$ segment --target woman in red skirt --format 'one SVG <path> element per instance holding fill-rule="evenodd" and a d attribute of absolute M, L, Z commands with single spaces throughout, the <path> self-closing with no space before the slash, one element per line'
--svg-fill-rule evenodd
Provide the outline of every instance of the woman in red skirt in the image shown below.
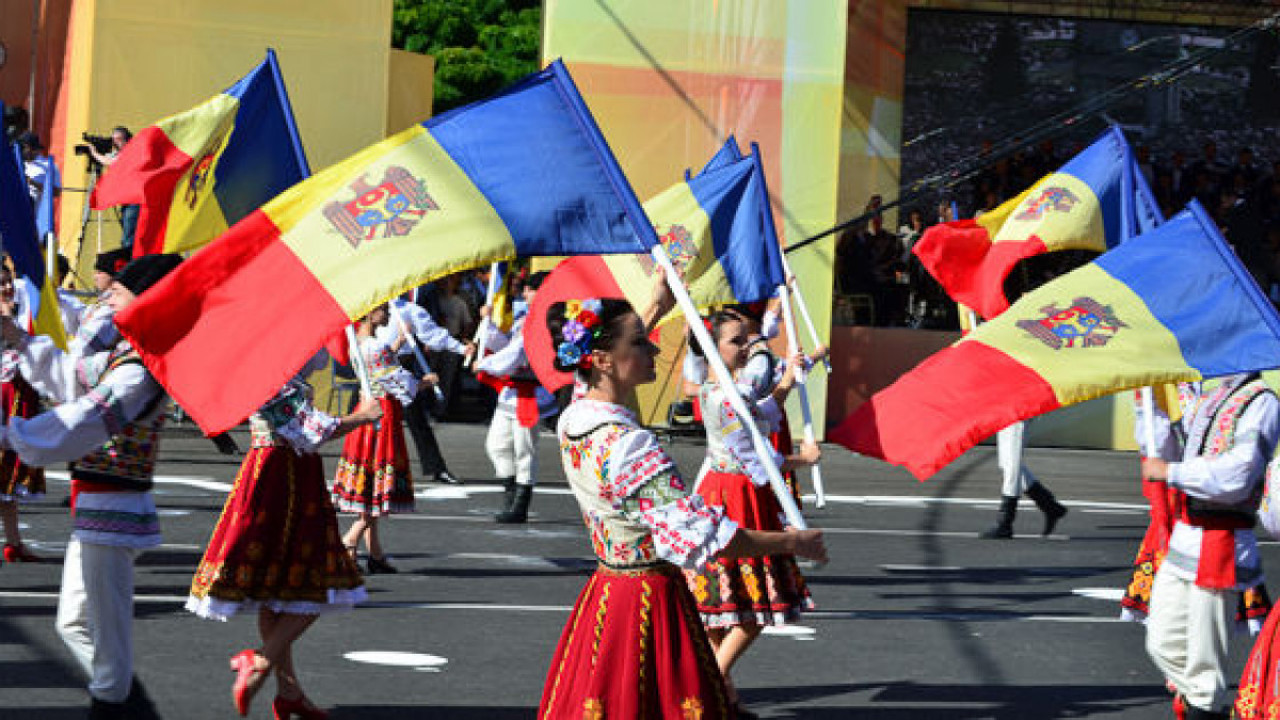
<path fill-rule="evenodd" d="M 802 610 L 814 607 L 806 585 L 792 554 L 772 554 L 762 557 L 714 559 L 686 575 L 730 692 L 737 696 L 729 676 L 733 666 L 767 625 L 780 625 L 795 621 Z M 702 419 L 706 429 L 709 470 L 697 490 L 709 505 L 723 507 L 727 516 L 741 527 L 762 531 L 781 531 L 785 527 L 781 508 L 768 483 L 764 463 L 773 463 L 783 474 L 818 461 L 821 452 L 815 443 L 804 443 L 798 454 L 762 458 L 756 453 L 748 431 L 718 384 L 709 381 L 701 390 Z M 712 314 L 708 324 L 717 352 L 731 373 L 738 373 L 746 364 L 751 344 L 750 324 L 735 311 L 723 310 Z M 780 413 L 777 404 L 794 383 L 793 367 L 804 358 L 792 358 L 775 387 L 753 391 L 750 384 L 737 387 L 758 426 L 768 431 L 767 412 Z M 690 344 L 694 352 L 704 352 L 696 343 Z"/>
<path fill-rule="evenodd" d="M 354 558 L 358 542 L 363 538 L 369 553 L 367 566 L 369 574 L 398 572 L 387 560 L 378 534 L 378 519 L 387 514 L 412 512 L 414 508 L 413 485 L 403 427 L 403 407 L 411 403 L 420 386 L 418 380 L 396 362 L 395 355 L 410 332 L 400 332 L 391 345 L 385 345 L 375 337 L 375 330 L 389 322 L 389 309 L 384 303 L 359 321 L 356 332 L 359 350 L 368 373 L 373 395 L 380 405 L 384 416 L 378 424 L 361 427 L 349 435 L 345 441 L 333 488 L 333 500 L 341 512 L 357 513 L 358 517 L 344 536 L 343 543 Z"/>
<path fill-rule="evenodd" d="M 1240 720 L 1274 720 L 1280 717 L 1280 612 L 1274 610 L 1269 613 L 1252 649 L 1239 682 L 1237 697 L 1234 706 L 1234 717 Z M 1266 473 L 1266 484 L 1263 499 L 1258 512 L 1258 518 L 1272 538 L 1280 538 L 1280 454 L 1269 463 Z"/>
<path fill-rule="evenodd" d="M 670 296 L 662 291 L 642 320 L 625 300 L 612 299 L 562 302 L 551 305 L 547 317 L 560 371 L 575 371 L 587 391 L 562 414 L 557 430 L 563 466 L 590 533 L 599 567 L 579 597 L 553 657 L 539 712 L 539 718 L 730 718 L 738 716 L 679 568 L 699 566 L 712 558 L 796 553 L 822 561 L 826 554 L 820 531 L 760 532 L 740 528 L 688 489 L 671 458 L 623 404 L 637 386 L 655 380 L 654 359 L 658 349 L 648 340 L 648 330 L 671 306 Z"/>
<path fill-rule="evenodd" d="M 45 493 L 45 470 L 23 464 L 14 451 L 6 450 L 0 453 L 0 521 L 4 530 L 3 558 L 5 562 L 38 562 L 42 560 L 23 545 L 18 520 L 18 503 L 20 499 L 35 498 Z M 32 417 L 40 412 L 39 396 L 18 371 L 19 358 L 12 350 L 0 354 L 0 422 L 7 423 L 10 417 Z M 9 268 L 0 262 L 0 312 L 11 315 L 14 311 L 15 297 L 15 285 Z"/>
<path fill-rule="evenodd" d="M 350 415 L 339 419 L 318 411 L 312 406 L 312 389 L 303 379 L 328 361 L 323 351 L 250 420 L 251 449 L 244 461 L 192 583 L 187 609 L 201 617 L 224 621 L 238 612 L 257 609 L 262 645 L 258 650 L 244 650 L 231 660 L 237 675 L 232 698 L 241 716 L 245 715 L 250 701 L 270 673 L 276 675 L 278 691 L 272 707 L 275 718 L 301 717 L 308 720 L 319 720 L 327 716 L 307 699 L 295 674 L 291 650 L 294 643 L 320 614 L 348 610 L 366 597 L 360 572 L 342 545 L 318 450 L 319 444 L 376 421 L 381 413 L 376 402 L 367 399 Z"/>

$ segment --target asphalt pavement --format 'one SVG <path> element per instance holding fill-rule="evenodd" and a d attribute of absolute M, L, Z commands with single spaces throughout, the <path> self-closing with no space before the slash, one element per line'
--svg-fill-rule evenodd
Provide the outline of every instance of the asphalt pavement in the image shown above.
<path fill-rule="evenodd" d="M 1031 449 L 1025 462 L 1071 509 L 1052 537 L 1040 538 L 1040 513 L 1024 499 L 1013 540 L 981 540 L 977 534 L 993 522 L 1000 487 L 993 447 L 978 447 L 925 484 L 904 471 L 824 445 L 825 508 L 816 509 L 807 477 L 805 511 L 812 524 L 825 529 L 832 562 L 805 570 L 818 608 L 798 625 L 763 636 L 740 663 L 734 675 L 746 704 L 767 718 L 1168 718 L 1164 683 L 1142 650 L 1143 627 L 1118 621 L 1118 598 L 1146 522 L 1133 453 Z M 505 527 L 491 521 L 501 494 L 483 451 L 484 425 L 442 424 L 435 426 L 451 470 L 466 481 L 460 488 L 418 481 L 418 511 L 382 524 L 384 544 L 401 574 L 368 577 L 370 601 L 351 613 L 321 618 L 295 647 L 299 673 L 309 696 L 338 720 L 533 718 L 552 653 L 574 600 L 594 566 L 584 528 L 563 478 L 551 433 L 541 435 L 539 481 L 529 524 Z M 225 623 L 202 620 L 182 610 L 192 574 L 238 468 L 240 456 L 223 456 L 188 427 L 171 430 L 163 440 L 156 496 L 166 543 L 138 560 L 135 635 L 138 670 L 166 719 L 233 718 L 227 658 L 257 641 L 253 618 L 237 617 Z M 60 720 L 85 716 L 85 683 L 53 629 L 61 557 L 69 531 L 67 511 L 58 504 L 68 487 L 65 473 L 51 472 L 47 497 L 22 507 L 23 533 L 33 549 L 50 561 L 0 567 L 0 719 Z M 697 439 L 674 439 L 670 445 L 680 466 L 692 476 L 703 450 Z M 1231 674 L 1238 676 L 1251 641 L 1242 636 L 1234 640 Z M 1280 551 L 1269 541 L 1262 547 L 1265 566 L 1280 573 Z M 250 717 L 269 718 L 271 685 L 256 700 Z M 336 442 L 324 454 L 331 473 L 340 447 Z"/>

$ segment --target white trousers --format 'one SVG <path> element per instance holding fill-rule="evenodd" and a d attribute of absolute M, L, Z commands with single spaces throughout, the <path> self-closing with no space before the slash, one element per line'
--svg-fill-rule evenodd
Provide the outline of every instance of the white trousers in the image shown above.
<path fill-rule="evenodd" d="M 1018 422 L 997 432 L 997 452 L 998 464 L 1002 473 L 1002 495 L 1008 497 L 1020 497 L 1025 491 L 1039 482 L 1034 476 L 1022 463 L 1026 422 Z"/>
<path fill-rule="evenodd" d="M 1157 573 L 1152 590 L 1149 615 L 1146 627 L 1146 649 L 1152 660 L 1188 703 L 1202 710 L 1222 712 L 1229 707 L 1228 682 L 1225 672 L 1228 655 L 1228 640 L 1240 592 L 1232 590 L 1214 590 L 1203 588 L 1169 570 L 1168 564 L 1163 564 Z"/>
<path fill-rule="evenodd" d="M 539 430 L 537 423 L 532 429 L 521 426 L 515 415 L 498 410 L 492 419 L 485 443 L 486 453 L 494 466 L 496 476 L 500 478 L 515 477 L 517 484 L 532 486 L 536 483 L 537 458 L 536 453 L 536 443 Z"/>
<path fill-rule="evenodd" d="M 133 675 L 132 623 L 133 619 L 134 561 L 138 551 L 133 548 L 85 543 L 71 538 L 66 551 L 55 629 L 90 679 L 88 690 L 93 697 L 106 702 L 121 703 L 128 697 Z"/>

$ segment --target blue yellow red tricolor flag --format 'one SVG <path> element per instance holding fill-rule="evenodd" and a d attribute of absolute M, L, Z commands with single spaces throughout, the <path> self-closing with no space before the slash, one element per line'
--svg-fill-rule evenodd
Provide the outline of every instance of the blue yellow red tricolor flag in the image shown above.
<path fill-rule="evenodd" d="M 117 316 L 117 323 L 155 375 L 207 433 L 216 433 L 236 424 L 268 399 L 327 339 L 389 298 L 443 275 L 517 256 L 644 252 L 658 238 L 563 64 L 558 61 L 497 95 L 451 111 L 377 143 L 297 184 L 242 220 Z"/>
<path fill-rule="evenodd" d="M 646 202 L 644 207 L 676 269 L 681 272 L 695 305 L 705 307 L 767 300 L 784 281 L 780 247 L 769 204 L 768 192 L 758 149 L 754 145 L 752 154 L 732 161 L 718 153 L 722 164 L 676 184 Z M 559 263 L 543 284 L 530 309 L 531 317 L 545 317 L 546 308 L 558 300 L 587 297 L 625 297 L 638 309 L 643 307 L 651 290 L 655 261 L 648 255 L 613 255 L 605 257 L 574 257 Z M 544 323 L 525 323 L 525 348 L 531 365 L 543 385 L 553 390 L 572 381 L 571 375 L 554 370 L 550 339 Z"/>
<path fill-rule="evenodd" d="M 1027 293 L 1008 310 L 930 358 L 862 405 L 827 436 L 853 450 L 905 467 L 921 479 L 929 477 L 978 442 L 1010 424 L 1065 406 L 1128 389 L 1280 367 L 1280 316 L 1233 253 L 1198 203 L 1193 204 L 1155 230 L 1127 241 L 1089 264 Z"/>
<path fill-rule="evenodd" d="M 28 330 L 49 336 L 61 348 L 66 348 L 66 339 L 53 278 L 47 275 L 33 208 L 30 200 L 25 173 L 17 163 L 15 154 L 7 143 L 0 150 L 0 238 L 13 263 L 16 273 L 27 279 L 39 291 L 40 303 L 31 315 L 31 326 Z M 0 114 L 4 110 L 0 104 Z"/>
<path fill-rule="evenodd" d="M 1057 171 L 1046 176 L 1025 191 L 991 211 L 972 219 L 956 220 L 929 228 L 912 250 L 955 301 L 974 309 L 985 318 L 992 318 L 1009 307 L 1002 283 L 1019 260 L 1047 252 L 1074 249 L 1102 252 L 1155 227 L 1164 219 L 1121 131 L 1114 126 Z"/>
<path fill-rule="evenodd" d="M 141 205 L 135 238 L 134 255 L 179 252 L 203 247 L 250 213 L 309 174 L 275 53 L 269 49 L 265 60 L 233 86 L 192 109 L 165 118 L 136 134 L 103 175 L 91 196 L 91 207 L 98 209 L 124 204 Z"/>

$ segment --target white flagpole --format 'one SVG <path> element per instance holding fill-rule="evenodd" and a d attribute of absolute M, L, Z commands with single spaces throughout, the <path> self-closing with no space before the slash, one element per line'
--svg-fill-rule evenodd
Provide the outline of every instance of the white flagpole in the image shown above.
<path fill-rule="evenodd" d="M 794 292 L 796 305 L 802 318 L 805 322 L 812 343 L 815 348 L 823 346 L 798 283 L 787 258 L 786 251 L 780 252 L 785 277 L 788 284 L 795 282 Z M 829 357 L 823 357 L 823 364 L 829 374 L 832 369 Z"/>
<path fill-rule="evenodd" d="M 806 386 L 807 372 L 803 365 L 794 369 L 803 419 L 803 434 L 806 442 L 816 442 L 809 399 Z M 778 288 L 783 311 L 783 318 L 787 332 L 788 360 L 800 351 L 796 333 L 796 326 L 788 289 L 785 283 Z M 816 498 L 816 507 L 823 508 L 826 504 L 825 489 L 820 464 L 814 464 L 811 468 L 811 476 Z"/>
<path fill-rule="evenodd" d="M 408 325 L 394 300 L 388 303 L 392 317 L 398 328 L 406 337 L 405 341 L 409 344 L 414 356 L 423 372 L 429 372 L 430 367 L 411 329 Z M 444 396 L 438 385 L 432 385 L 436 397 L 440 402 L 444 402 Z"/>
<path fill-rule="evenodd" d="M 759 456 L 767 461 L 762 463 L 767 472 L 768 480 L 791 527 L 802 530 L 809 528 L 777 467 L 767 460 L 772 457 L 771 449 L 755 422 L 751 413 L 737 391 L 730 373 L 720 357 L 714 350 L 716 346 L 703 324 L 697 321 L 698 315 L 697 309 L 665 250 L 661 245 L 655 245 L 651 250 L 651 254 L 657 264 L 665 268 L 667 281 L 676 299 L 677 303 L 688 320 L 687 324 L 703 347 L 713 349 L 705 354 L 709 365 L 733 409 L 741 418 L 751 437 L 754 448 Z"/>
<path fill-rule="evenodd" d="M 352 325 L 347 325 L 345 332 L 348 343 L 351 365 L 360 383 L 362 392 L 367 397 L 372 397 L 371 381 L 360 350 L 359 343 Z"/>
<path fill-rule="evenodd" d="M 1155 437 L 1155 406 L 1153 388 L 1149 386 L 1141 388 L 1140 396 L 1144 412 L 1144 434 L 1147 447 L 1147 457 L 1159 458 Z"/>
<path fill-rule="evenodd" d="M 491 264 L 485 303 L 490 309 L 490 317 L 482 318 L 473 339 L 476 347 L 471 360 L 472 366 L 483 357 L 492 323 L 491 319 L 494 299 L 498 289 L 498 285 L 501 279 L 499 274 L 500 266 L 499 261 Z"/>

